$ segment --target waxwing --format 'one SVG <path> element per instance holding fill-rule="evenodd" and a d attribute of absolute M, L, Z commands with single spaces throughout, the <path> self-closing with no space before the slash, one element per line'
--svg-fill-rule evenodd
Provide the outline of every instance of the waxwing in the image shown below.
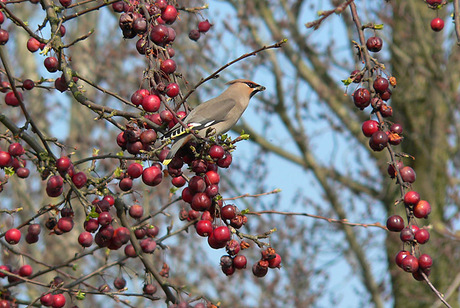
<path fill-rule="evenodd" d="M 266 88 L 249 80 L 241 79 L 237 79 L 227 83 L 229 86 L 222 94 L 201 104 L 191 111 L 182 122 L 187 125 L 189 129 L 194 131 L 199 137 L 207 137 L 210 133 L 216 136 L 227 132 L 235 125 L 249 104 L 250 98 L 258 92 L 266 90 Z M 178 150 L 194 137 L 192 134 L 179 123 L 178 123 L 161 138 L 161 142 L 171 138 L 173 144 L 169 153 L 163 162 L 164 166 L 168 164 L 176 154 Z"/>

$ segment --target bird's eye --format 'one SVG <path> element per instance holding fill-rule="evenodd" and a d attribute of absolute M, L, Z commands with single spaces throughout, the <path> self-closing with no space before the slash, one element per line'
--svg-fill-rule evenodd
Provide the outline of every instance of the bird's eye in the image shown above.
<path fill-rule="evenodd" d="M 254 83 L 249 82 L 245 83 L 251 88 L 256 88 L 258 85 Z"/>

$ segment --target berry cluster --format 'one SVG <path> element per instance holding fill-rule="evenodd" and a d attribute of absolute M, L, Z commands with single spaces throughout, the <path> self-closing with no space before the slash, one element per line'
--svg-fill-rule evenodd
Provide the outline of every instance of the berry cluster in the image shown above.
<path fill-rule="evenodd" d="M 418 228 L 416 219 L 427 218 L 431 211 L 430 203 L 420 199 L 420 194 L 409 189 L 416 179 L 416 172 L 409 166 L 405 166 L 402 161 L 396 161 L 392 147 L 400 144 L 403 140 L 403 129 L 401 124 L 392 122 L 387 119 L 393 115 L 393 109 L 387 104 L 392 94 L 390 86 L 396 86 L 396 78 L 383 76 L 382 66 L 377 64 L 372 70 L 367 67 L 362 70 L 354 70 L 345 84 L 353 82 L 361 85 L 366 80 L 370 86 L 361 86 L 354 91 L 353 100 L 356 107 L 362 110 L 369 106 L 373 107 L 371 113 L 376 116 L 376 120 L 372 119 L 362 122 L 362 133 L 369 138 L 369 147 L 374 151 L 381 151 L 388 148 L 392 160 L 388 167 L 389 177 L 397 179 L 397 184 L 401 186 L 405 193 L 402 199 L 398 203 L 403 202 L 407 215 L 407 226 L 400 215 L 394 215 L 388 218 L 386 225 L 389 231 L 400 232 L 400 237 L 403 244 L 403 250 L 396 255 L 396 264 L 406 271 L 412 273 L 415 279 L 423 280 L 422 272 L 428 276 L 430 272 L 432 263 L 431 256 L 424 254 L 420 255 L 418 246 L 427 243 L 430 237 L 429 231 L 425 228 Z M 382 49 L 383 43 L 382 39 L 376 36 L 372 36 L 366 41 L 367 51 L 378 52 Z M 379 72 L 373 80 L 372 76 L 374 72 Z"/>
<path fill-rule="evenodd" d="M 232 162 L 232 153 L 236 142 L 243 139 L 232 140 L 225 136 L 196 139 L 179 151 L 165 170 L 161 163 L 168 154 L 168 141 L 158 141 L 158 134 L 164 134 L 186 116 L 183 99 L 179 83 L 183 76 L 178 72 L 173 45 L 177 35 L 172 26 L 179 18 L 178 7 L 165 0 L 131 1 L 119 1 L 111 4 L 111 8 L 119 14 L 119 26 L 125 39 L 138 38 L 135 45 L 137 52 L 146 58 L 147 65 L 140 87 L 131 94 L 130 100 L 119 99 L 134 112 L 112 109 L 114 114 L 121 115 L 128 120 L 126 124 L 117 123 L 111 116 L 104 117 L 99 107 L 92 110 L 122 129 L 116 139 L 118 146 L 130 155 L 119 154 L 116 158 L 121 164 L 110 176 L 99 177 L 94 163 L 92 167 L 83 171 L 78 170 L 79 164 L 64 150 L 65 146 L 54 140 L 44 139 L 28 114 L 21 90 L 36 90 L 50 82 L 60 92 L 71 90 L 78 101 L 87 107 L 94 108 L 89 99 L 79 100 L 85 91 L 79 91 L 85 87 L 76 84 L 79 80 L 69 64 L 70 60 L 65 54 L 65 49 L 79 42 L 81 38 L 64 47 L 61 39 L 66 35 L 65 19 L 70 10 L 76 10 L 80 4 L 73 5 L 71 0 L 59 0 L 60 4 L 52 4 L 53 10 L 47 11 L 46 23 L 55 29 L 49 41 L 31 32 L 26 47 L 32 53 L 39 52 L 44 56 L 43 67 L 50 73 L 62 73 L 54 79 L 33 80 L 16 78 L 7 73 L 9 82 L 0 80 L 0 91 L 5 93 L 5 104 L 14 107 L 18 106 L 43 145 L 30 145 L 30 149 L 15 141 L 21 137 L 20 129 L 13 136 L 6 134 L 1 136 L 9 143 L 8 151 L 0 151 L 0 168 L 4 169 L 6 177 L 0 184 L 1 190 L 11 174 L 15 174 L 21 178 L 27 178 L 30 172 L 26 165 L 27 160 L 35 164 L 45 187 L 46 194 L 56 202 L 42 207 L 34 218 L 16 228 L 9 229 L 3 238 L 9 245 L 17 245 L 21 240 L 21 230 L 27 226 L 25 241 L 29 244 L 38 243 L 42 226 L 35 221 L 42 215 L 48 215 L 44 224 L 50 236 L 60 236 L 74 230 L 75 224 L 82 226 L 84 230 L 78 236 L 78 243 L 83 248 L 104 248 L 111 251 L 122 250 L 127 258 L 137 258 L 143 254 L 152 254 L 159 248 L 164 248 L 158 237 L 160 229 L 146 221 L 151 217 L 144 214 L 144 208 L 136 201 L 121 214 L 116 202 L 128 194 L 134 193 L 134 179 L 141 178 L 143 184 L 152 187 L 159 185 L 167 177 L 171 177 L 172 185 L 177 188 L 186 186 L 182 192 L 182 199 L 186 204 L 180 213 L 180 218 L 189 222 L 184 229 L 194 223 L 197 234 L 207 238 L 210 247 L 215 249 L 226 248 L 227 254 L 221 258 L 221 269 L 227 276 L 246 267 L 248 260 L 239 252 L 250 247 L 248 239 L 263 247 L 261 259 L 253 266 L 253 274 L 258 277 L 265 276 L 269 268 L 281 268 L 281 257 L 257 236 L 243 234 L 239 229 L 247 223 L 246 210 L 240 211 L 234 204 L 225 204 L 219 192 L 219 168 L 228 168 Z M 50 289 L 40 297 L 40 304 L 50 307 L 63 307 L 66 303 L 65 292 L 78 298 L 73 290 L 60 290 L 65 281 L 57 276 L 50 285 Z M 170 267 L 164 262 L 157 278 L 152 270 L 147 274 L 143 289 L 143 296 L 150 297 L 157 292 L 156 282 L 164 289 L 174 288 L 159 278 L 168 278 Z M 0 273 L 2 278 L 7 276 L 10 282 L 25 282 L 17 277 L 31 277 L 33 268 L 26 264 L 17 271 L 6 265 L 0 268 L 12 275 Z M 207 19 L 198 23 L 197 30 L 191 30 L 189 37 L 195 41 L 213 26 Z M 113 287 L 120 292 L 125 291 L 127 282 L 120 273 L 113 281 Z M 72 207 L 74 199 L 82 204 L 86 218 L 76 217 Z M 166 292 L 167 301 L 178 302 L 177 307 L 188 307 L 189 303 L 177 300 Z M 8 41 L 8 32 L 0 28 L 0 45 Z M 105 283 L 96 288 L 101 293 L 112 292 L 109 284 Z M 47 143 L 62 149 L 61 156 L 55 156 Z M 2 298 L 12 303 L 6 292 L 2 292 Z M 6 16 L 0 11 L 0 25 Z M 194 307 L 204 307 L 205 303 L 199 302 Z M 92 162 L 102 159 L 94 154 Z M 126 211 L 132 219 L 125 221 Z M 185 164 L 190 171 L 182 171 Z M 81 76 L 84 82 L 91 83 Z"/>

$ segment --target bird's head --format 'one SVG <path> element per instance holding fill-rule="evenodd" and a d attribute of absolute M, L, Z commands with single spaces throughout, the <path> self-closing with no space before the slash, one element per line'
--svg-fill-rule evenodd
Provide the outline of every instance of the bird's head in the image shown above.
<path fill-rule="evenodd" d="M 236 88 L 237 90 L 247 94 L 250 99 L 253 96 L 257 93 L 265 90 L 266 88 L 252 81 L 244 79 L 238 79 L 227 82 L 229 86 L 229 88 Z"/>

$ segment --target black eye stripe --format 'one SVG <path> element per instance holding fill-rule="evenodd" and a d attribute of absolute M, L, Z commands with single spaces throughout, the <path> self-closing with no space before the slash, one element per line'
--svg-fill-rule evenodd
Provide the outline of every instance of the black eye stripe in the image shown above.
<path fill-rule="evenodd" d="M 255 88 L 259 85 L 253 83 L 247 82 L 246 84 L 251 88 Z"/>

